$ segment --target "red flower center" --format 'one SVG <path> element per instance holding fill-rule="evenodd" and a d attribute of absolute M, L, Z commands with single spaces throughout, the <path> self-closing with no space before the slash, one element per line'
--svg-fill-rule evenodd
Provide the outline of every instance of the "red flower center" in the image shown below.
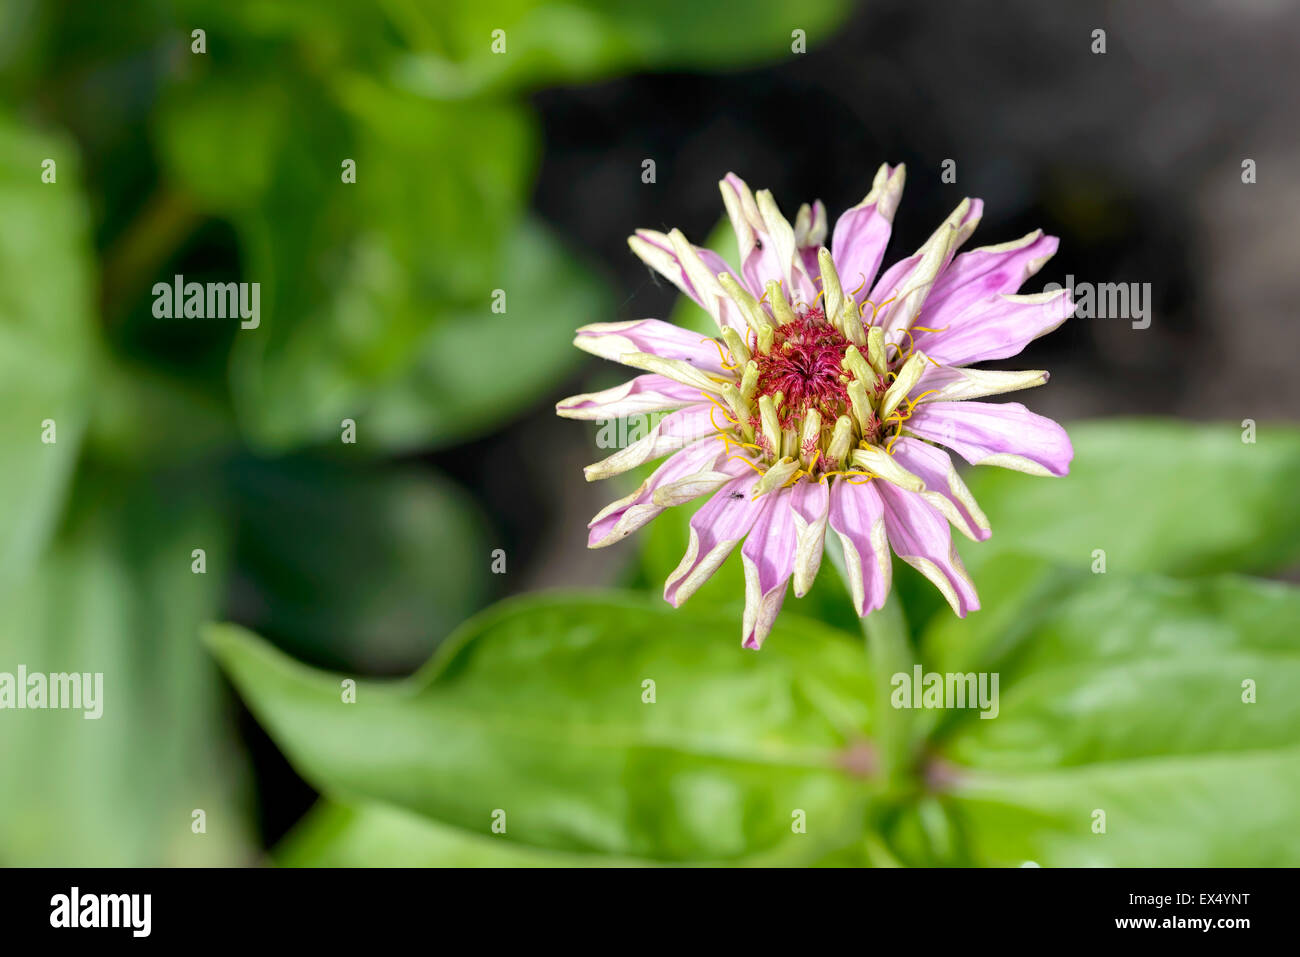
<path fill-rule="evenodd" d="M 849 342 L 838 330 L 825 321 L 823 310 L 818 306 L 776 329 L 772 350 L 765 354 L 756 352 L 754 356 L 759 370 L 757 392 L 759 396 L 780 392 L 784 395 L 780 416 L 782 428 L 787 427 L 792 419 L 802 417 L 810 408 L 816 408 L 826 424 L 832 424 L 848 405 L 848 398 L 841 361 Z"/>

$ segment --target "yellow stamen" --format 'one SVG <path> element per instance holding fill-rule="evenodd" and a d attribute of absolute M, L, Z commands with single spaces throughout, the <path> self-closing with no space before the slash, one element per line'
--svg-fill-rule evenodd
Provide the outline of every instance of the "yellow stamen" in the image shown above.
<path fill-rule="evenodd" d="M 715 411 L 719 411 L 716 406 L 710 410 L 710 424 L 720 433 L 725 431 L 722 427 L 718 426 L 713 417 Z M 727 418 L 724 412 L 724 417 L 734 426 L 740 425 L 734 420 Z"/>
<path fill-rule="evenodd" d="M 721 405 L 716 398 L 707 393 L 701 392 L 700 394 L 709 401 L 712 406 L 723 414 L 724 418 L 734 426 L 738 427 L 740 423 L 730 415 L 730 410 Z M 712 422 L 712 410 L 710 414 Z"/>
<path fill-rule="evenodd" d="M 737 460 L 742 462 L 752 468 L 761 476 L 765 474 L 763 470 L 749 460 L 741 456 L 730 455 L 726 457 L 729 460 Z"/>
<path fill-rule="evenodd" d="M 865 300 L 859 308 L 859 314 L 861 317 L 861 312 L 867 305 L 871 305 L 873 314 L 870 321 L 873 325 L 880 309 L 894 301 L 896 297 L 892 297 L 877 305 L 873 304 L 869 299 Z"/>
<path fill-rule="evenodd" d="M 738 367 L 735 363 L 734 357 L 732 357 L 732 363 L 729 365 L 727 360 L 729 353 L 725 355 L 721 344 L 717 339 L 704 337 L 699 341 L 713 343 L 717 348 L 719 353 L 721 367 L 729 371 L 733 371 Z"/>

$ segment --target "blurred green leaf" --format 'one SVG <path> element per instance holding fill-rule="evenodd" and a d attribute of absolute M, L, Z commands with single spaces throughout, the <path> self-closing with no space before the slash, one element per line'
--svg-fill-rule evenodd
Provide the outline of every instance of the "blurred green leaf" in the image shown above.
<path fill-rule="evenodd" d="M 88 720 L 80 710 L 4 710 L 0 751 L 0 860 L 11 866 L 230 865 L 245 862 L 252 849 L 243 790 L 247 773 L 222 708 L 218 673 L 199 643 L 198 626 L 217 612 L 227 554 L 224 524 L 209 503 L 211 488 L 190 485 L 183 475 L 131 484 L 100 476 L 81 480 L 74 499 L 80 504 L 46 555 L 5 597 L 0 632 L 4 671 L 102 673 L 102 717 Z M 192 573 L 192 549 L 206 550 L 206 574 Z M 206 812 L 206 833 L 191 832 L 193 810 Z"/>
<path fill-rule="evenodd" d="M 182 462 L 208 460 L 234 447 L 238 437 L 228 408 L 202 390 L 142 363 L 125 361 L 113 355 L 100 364 L 93 414 L 85 442 L 89 456 L 99 463 L 112 463 L 122 467 L 161 466 L 175 467 Z"/>
<path fill-rule="evenodd" d="M 436 41 L 421 45 L 427 50 L 408 64 L 404 79 L 437 96 L 467 96 L 486 90 L 592 80 L 619 71 L 695 67 L 731 67 L 792 54 L 793 30 L 803 30 L 808 46 L 829 39 L 835 25 L 847 10 L 847 0 L 806 0 L 792 19 L 789 6 L 779 0 L 755 0 L 741 9 L 725 4 L 670 0 L 608 3 L 597 0 L 578 0 L 557 4 L 539 4 L 525 0 L 456 0 L 433 5 L 430 21 L 420 22 L 420 32 L 407 35 L 432 40 L 430 33 L 436 31 Z M 504 50 L 491 46 L 498 37 L 504 40 Z"/>
<path fill-rule="evenodd" d="M 3 482 L 0 486 L 0 587 L 12 581 L 35 560 L 54 529 L 78 455 L 92 393 L 90 377 L 95 358 L 97 335 L 93 318 L 93 275 L 87 215 L 79 184 L 77 156 L 68 141 L 33 133 L 0 114 L 0 204 L 6 219 L 0 234 L 0 446 L 5 449 Z M 55 162 L 55 183 L 42 183 L 43 161 Z M 48 420 L 54 442 L 44 442 Z"/>
<path fill-rule="evenodd" d="M 571 855 L 529 847 L 502 837 L 472 833 L 439 824 L 419 814 L 375 802 L 346 806 L 322 800 L 278 847 L 273 855 L 277 864 L 288 867 L 580 867 L 646 863 L 598 856 Z"/>
<path fill-rule="evenodd" d="M 366 420 L 384 446 L 403 448 L 421 443 L 436 446 L 475 436 L 521 411 L 583 360 L 583 354 L 572 345 L 574 331 L 579 325 L 609 319 L 614 309 L 606 288 L 537 221 L 525 221 L 507 241 L 500 267 L 500 288 L 506 292 L 506 314 L 493 314 L 488 297 L 477 307 L 460 309 L 436 325 L 416 347 L 413 367 L 390 387 L 377 390 Z"/>
<path fill-rule="evenodd" d="M 1256 444 L 1242 443 L 1242 430 L 1235 424 L 1125 420 L 1076 423 L 1068 428 L 1076 452 L 1068 477 L 1042 478 L 996 468 L 972 469 L 967 483 L 989 517 L 994 533 L 987 543 L 962 543 L 962 554 L 979 587 L 982 566 L 1004 551 L 1033 553 L 1076 568 L 1090 568 L 1096 548 L 1104 550 L 1108 573 L 1158 572 L 1185 575 L 1226 571 L 1270 572 L 1300 559 L 1300 430 L 1266 423 L 1259 427 Z"/>
<path fill-rule="evenodd" d="M 1300 589 L 1237 577 L 1182 581 L 1148 577 L 1126 578 L 1038 567 L 1008 556 L 986 584 L 987 606 L 1008 609 L 999 615 L 936 619 L 923 644 L 927 670 L 1000 673 L 999 714 L 989 721 L 970 710 L 941 713 L 933 744 L 950 781 L 945 798 L 974 863 L 1006 865 L 1032 860 L 1046 866 L 1294 866 L 1300 862 L 1300 665 L 1294 639 L 1300 628 Z M 1106 834 L 1093 833 L 1093 810 L 1105 811 Z M 1257 702 L 1244 703 L 1244 681 L 1257 686 Z"/>
<path fill-rule="evenodd" d="M 258 447 L 282 450 L 332 437 L 344 417 L 364 421 L 372 451 L 436 446 L 480 432 L 515 414 L 582 358 L 571 346 L 573 328 L 608 315 L 613 307 L 603 287 L 541 225 L 522 219 L 524 181 L 531 169 L 534 135 L 523 108 L 496 103 L 436 103 L 351 75 L 333 83 L 329 100 L 300 115 L 300 101 L 266 80 L 246 80 L 229 90 L 221 81 L 178 97 L 162 120 L 162 141 L 174 173 L 211 211 L 232 217 L 250 254 L 244 278 L 262 283 L 262 327 L 239 332 L 231 360 L 231 380 L 239 423 Z M 258 113 L 239 163 L 214 162 L 253 102 Z M 357 183 L 340 182 L 342 159 L 356 159 Z M 491 310 L 497 289 L 505 294 L 506 314 Z"/>
<path fill-rule="evenodd" d="M 239 553 L 244 620 L 275 635 L 281 644 L 301 655 L 330 665 L 388 672 L 411 669 L 428 658 L 436 642 L 483 605 L 489 586 L 490 556 L 482 521 L 468 496 L 448 480 L 426 469 L 377 468 L 303 458 L 270 462 L 242 459 L 231 468 L 241 531 Z"/>
<path fill-rule="evenodd" d="M 424 816 L 376 803 L 346 806 L 321 800 L 277 848 L 273 856 L 278 865 L 288 867 L 576 867 L 653 866 L 655 862 L 606 856 L 576 855 L 536 849 L 503 838 L 473 834 L 435 823 Z M 897 866 L 877 836 L 869 835 L 811 862 L 811 866 L 825 867 Z"/>
<path fill-rule="evenodd" d="M 520 304 L 534 292 L 517 279 L 520 263 L 508 260 L 505 244 L 523 213 L 525 184 L 532 167 L 535 135 L 524 108 L 502 103 L 438 103 L 393 90 L 347 70 L 322 84 L 301 75 L 245 75 L 199 80 L 172 90 L 157 120 L 160 148 L 171 175 L 208 213 L 227 218 L 236 226 L 244 256 L 242 279 L 260 284 L 261 326 L 238 331 L 231 359 L 231 382 L 238 419 L 251 440 L 262 448 L 280 450 L 320 441 L 345 417 L 361 419 L 374 395 L 417 373 L 424 346 L 439 324 L 464 311 L 491 317 L 492 290 L 503 287 Z M 236 162 L 220 160 L 233 137 L 242 144 Z M 356 183 L 342 182 L 344 160 L 356 161 Z M 524 264 L 531 275 L 556 263 Z M 414 444 L 443 437 L 423 433 L 409 439 Z"/>
<path fill-rule="evenodd" d="M 306 4 L 283 0 L 231 3 L 220 0 L 183 0 L 183 6 L 202 22 L 218 25 L 220 36 L 292 37 L 321 62 L 362 57 L 387 64 L 396 81 L 434 97 L 452 100 L 558 83 L 590 82 L 616 73 L 657 69 L 735 67 L 792 54 L 795 28 L 804 31 L 807 47 L 828 40 L 849 7 L 847 0 L 803 0 L 794 19 L 784 0 L 752 0 L 741 9 L 725 3 L 700 3 L 687 0 L 633 0 L 614 4 L 598 0 L 540 4 L 530 0 L 423 0 L 371 10 L 359 17 L 354 3 L 337 0 Z"/>
<path fill-rule="evenodd" d="M 695 616 L 634 598 L 547 596 L 505 602 L 465 625 L 423 672 L 403 683 L 359 682 L 355 704 L 343 704 L 339 679 L 296 664 L 243 630 L 225 625 L 210 632 L 211 645 L 250 706 L 303 775 L 340 801 L 378 800 L 419 812 L 445 825 L 490 837 L 494 811 L 506 812 L 508 839 L 539 848 L 667 861 L 808 861 L 861 837 L 869 784 L 842 769 L 845 756 L 866 731 L 869 678 L 859 646 L 818 623 L 785 616 L 760 655 L 740 650 L 731 616 Z M 807 834 L 792 829 L 796 809 L 807 813 Z M 642 702 L 646 680 L 654 682 L 655 703 Z"/>
<path fill-rule="evenodd" d="M 155 136 L 168 175 L 208 213 L 231 220 L 240 236 L 244 280 L 262 283 L 263 327 L 237 335 L 230 368 L 234 403 L 242 429 L 259 449 L 281 451 L 324 440 L 344 417 L 369 417 L 376 450 L 437 445 L 478 433 L 520 410 L 576 361 L 568 342 L 573 327 L 612 312 L 602 289 L 536 226 L 520 226 L 539 139 L 526 106 L 501 94 L 545 81 L 586 79 L 629 67 L 730 65 L 790 53 L 795 31 L 782 4 L 765 0 L 739 16 L 723 5 L 672 3 L 673 27 L 664 27 L 662 4 L 574 3 L 544 7 L 524 2 L 405 4 L 360 21 L 348 4 L 222 4 L 189 0 L 190 21 L 208 23 L 211 57 L 178 59 L 166 85 Z M 798 27 L 812 43 L 824 38 L 847 8 L 841 0 L 820 0 L 801 8 Z M 508 296 L 510 327 L 485 324 L 497 288 Z M 356 184 L 342 184 L 340 163 L 356 160 Z M 494 31 L 505 31 L 505 53 L 493 52 Z"/>

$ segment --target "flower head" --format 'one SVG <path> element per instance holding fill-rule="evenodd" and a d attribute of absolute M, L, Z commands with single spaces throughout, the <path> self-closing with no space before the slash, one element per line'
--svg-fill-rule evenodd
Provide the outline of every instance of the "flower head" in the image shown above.
<path fill-rule="evenodd" d="M 990 536 L 990 526 L 943 447 L 973 464 L 990 464 L 1041 475 L 1065 475 L 1073 450 L 1062 427 L 1016 403 L 970 401 L 1046 383 L 1047 372 L 975 370 L 973 362 L 1011 357 L 1071 315 L 1069 290 L 1033 295 L 1014 294 L 1054 254 L 1058 240 L 1037 231 L 1013 242 L 956 253 L 981 219 L 982 202 L 965 199 L 915 253 L 878 274 L 902 190 L 905 168 L 882 165 L 867 196 L 837 220 L 827 249 L 827 218 L 820 202 L 802 206 L 791 226 L 767 191 L 753 192 L 733 173 L 719 183 L 739 243 L 739 273 L 711 251 L 691 245 L 682 234 L 639 230 L 628 240 L 635 253 L 709 313 L 720 331 L 711 339 L 654 319 L 583 326 L 574 341 L 580 348 L 644 372 L 616 388 L 560 401 L 558 415 L 597 420 L 669 410 L 650 434 L 585 470 L 591 481 L 669 456 L 635 492 L 603 509 L 590 523 L 590 547 L 610 546 L 673 506 L 710 495 L 691 519 L 688 552 L 666 582 L 665 599 L 677 606 L 697 590 L 740 543 L 747 586 L 742 643 L 757 649 L 770 630 L 791 581 L 798 597 L 810 588 L 819 569 L 828 525 L 842 543 L 856 610 L 862 616 L 882 606 L 891 586 L 891 550 L 934 583 L 959 617 L 979 607 L 975 589 L 953 545 L 949 524 L 977 542 Z"/>

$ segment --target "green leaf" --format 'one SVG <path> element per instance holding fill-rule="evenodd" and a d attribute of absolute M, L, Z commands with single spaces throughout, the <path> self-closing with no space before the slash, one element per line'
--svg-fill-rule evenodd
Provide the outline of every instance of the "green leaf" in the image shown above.
<path fill-rule="evenodd" d="M 1004 551 L 1033 553 L 1081 570 L 1092 567 L 1097 549 L 1103 550 L 1108 573 L 1158 572 L 1185 575 L 1226 571 L 1268 572 L 1300 560 L 1300 436 L 1300 430 L 1282 425 L 1260 424 L 1254 445 L 1242 441 L 1242 428 L 1230 423 L 1184 423 L 1150 420 L 1082 422 L 1068 427 L 1076 452 L 1068 477 L 1040 478 L 990 467 L 970 471 L 967 483 L 992 522 L 993 537 L 985 543 L 963 543 L 962 553 L 978 587 L 982 566 Z"/>
<path fill-rule="evenodd" d="M 165 374 L 145 364 L 110 356 L 100 366 L 92 418 L 85 441 L 88 456 L 100 463 L 109 463 L 123 468 L 172 467 L 189 462 L 209 460 L 236 445 L 237 436 L 228 406 L 177 377 Z"/>
<path fill-rule="evenodd" d="M 790 55 L 794 41 L 788 6 L 777 0 L 754 0 L 741 11 L 727 5 L 674 0 L 613 4 L 592 0 L 547 5 L 521 0 L 458 1 L 438 4 L 427 28 L 437 30 L 436 50 L 412 58 L 406 81 L 439 96 L 467 96 L 487 90 L 595 80 L 621 70 L 733 66 Z M 804 31 L 809 46 L 828 39 L 847 8 L 845 0 L 811 0 L 800 5 L 797 26 Z M 505 52 L 493 52 L 494 30 L 504 31 Z"/>
<path fill-rule="evenodd" d="M 601 0 L 573 0 L 560 4 L 541 4 L 528 0 L 422 0 L 358 13 L 354 4 L 335 0 L 310 4 L 228 4 L 205 0 L 182 0 L 195 22 L 220 25 L 224 35 L 238 40 L 251 34 L 292 38 L 323 60 L 364 57 L 379 60 L 407 85 L 438 98 L 467 98 L 524 87 L 589 81 L 622 72 L 678 68 L 730 67 L 792 55 L 795 25 L 805 32 L 808 47 L 827 40 L 848 9 L 847 0 L 803 0 L 794 24 L 783 0 L 751 0 L 741 12 L 728 5 L 669 0 L 612 4 Z M 502 30 L 505 48 L 492 48 Z"/>
<path fill-rule="evenodd" d="M 225 524 L 208 504 L 212 491 L 187 474 L 127 483 L 101 476 L 81 480 L 74 500 L 80 504 L 44 558 L 4 597 L 0 633 L 5 672 L 102 674 L 102 716 L 91 720 L 80 710 L 0 710 L 0 767 L 0 860 L 11 866 L 118 866 L 231 865 L 246 862 L 251 853 L 249 820 L 243 792 L 247 771 L 226 722 L 217 671 L 199 643 L 198 627 L 218 610 L 227 555 Z M 194 548 L 206 550 L 206 575 L 192 572 Z M 192 832 L 194 810 L 205 812 L 206 833 Z"/>
<path fill-rule="evenodd" d="M 381 445 L 399 448 L 444 444 L 473 437 L 522 411 L 584 359 L 573 345 L 574 329 L 590 321 L 603 321 L 614 314 L 608 290 L 537 221 L 525 221 L 507 240 L 500 267 L 501 287 L 506 293 L 506 313 L 493 314 L 488 298 L 473 308 L 459 308 L 431 330 L 418 346 L 413 366 L 402 378 L 371 396 L 367 420 Z"/>
<path fill-rule="evenodd" d="M 408 671 L 428 658 L 436 642 L 483 605 L 489 588 L 490 556 L 484 526 L 473 502 L 454 484 L 431 470 L 410 467 L 393 469 L 302 458 L 276 461 L 239 460 L 231 470 L 241 531 L 238 561 L 248 624 L 273 633 L 282 647 L 328 665 L 383 672 Z"/>
<path fill-rule="evenodd" d="M 233 222 L 243 251 L 243 280 L 260 284 L 260 326 L 235 331 L 230 373 L 234 406 L 243 432 L 257 447 L 280 451 L 333 438 L 342 419 L 369 416 L 377 393 L 391 410 L 372 413 L 371 450 L 440 443 L 519 408 L 521 393 L 529 400 L 573 358 L 556 358 L 577 322 L 563 309 L 592 307 L 591 279 L 534 232 L 513 243 L 523 216 L 536 139 L 530 114 L 514 103 L 436 103 L 344 69 L 319 82 L 311 73 L 241 73 L 172 89 L 157 119 L 159 145 L 168 170 L 202 210 Z M 457 406 L 446 415 L 415 416 L 423 396 L 391 395 L 405 383 L 435 380 L 424 392 L 443 389 L 443 365 L 474 366 L 474 393 L 497 397 L 462 417 Z M 541 315 L 553 321 L 514 335 L 522 347 L 540 347 L 535 361 L 487 370 L 480 359 L 511 338 L 491 310 L 494 289 L 504 289 L 520 322 Z M 214 161 L 234 137 L 242 144 L 234 163 Z M 355 183 L 343 182 L 343 161 L 356 161 Z M 476 351 L 448 355 L 443 350 L 461 345 Z"/>
<path fill-rule="evenodd" d="M 596 856 L 571 855 L 531 848 L 501 836 L 474 834 L 441 824 L 419 814 L 379 803 L 365 803 L 347 806 L 321 800 L 276 849 L 273 859 L 282 867 L 583 867 L 646 863 Z"/>
<path fill-rule="evenodd" d="M 490 837 L 494 811 L 505 812 L 508 840 L 567 853 L 595 853 L 659 861 L 794 862 L 812 859 L 861 837 L 869 784 L 841 769 L 846 754 L 866 734 L 870 680 L 859 646 L 822 625 L 788 616 L 779 621 L 761 655 L 740 649 L 732 617 L 693 615 L 635 598 L 554 595 L 505 602 L 465 625 L 423 672 L 403 683 L 359 682 L 355 703 L 344 703 L 339 679 L 296 664 L 243 630 L 228 626 L 213 629 L 208 640 L 247 702 L 300 772 L 328 795 L 348 803 L 377 800 L 416 811 L 442 824 Z M 792 828 L 798 810 L 806 814 L 807 834 Z M 647 681 L 653 681 L 654 703 L 643 702 Z"/>
<path fill-rule="evenodd" d="M 97 335 L 93 320 L 93 287 L 88 218 L 79 183 L 78 159 L 69 142 L 32 133 L 0 114 L 0 206 L 5 212 L 0 234 L 0 445 L 5 451 L 3 479 L 0 483 L 0 587 L 14 580 L 35 560 L 52 534 L 67 491 L 86 424 Z M 42 162 L 55 161 L 56 183 L 42 183 Z"/>
<path fill-rule="evenodd" d="M 1000 565 L 986 608 L 1004 603 L 1007 613 L 936 620 L 924 641 L 925 668 L 942 673 L 991 672 L 1001 676 L 997 718 L 983 719 L 976 710 L 946 712 L 937 723 L 932 742 L 950 784 L 944 795 L 974 863 L 1135 866 L 1253 866 L 1300 863 L 1300 659 L 1294 645 L 1300 622 L 1300 590 L 1285 585 L 1232 577 L 1190 581 L 1103 575 L 1045 569 L 1027 574 L 1026 561 L 1007 557 Z M 1105 833 L 1093 833 L 1094 811 L 1105 812 Z M 1247 704 L 1246 686 L 1253 688 L 1258 700 Z"/>

